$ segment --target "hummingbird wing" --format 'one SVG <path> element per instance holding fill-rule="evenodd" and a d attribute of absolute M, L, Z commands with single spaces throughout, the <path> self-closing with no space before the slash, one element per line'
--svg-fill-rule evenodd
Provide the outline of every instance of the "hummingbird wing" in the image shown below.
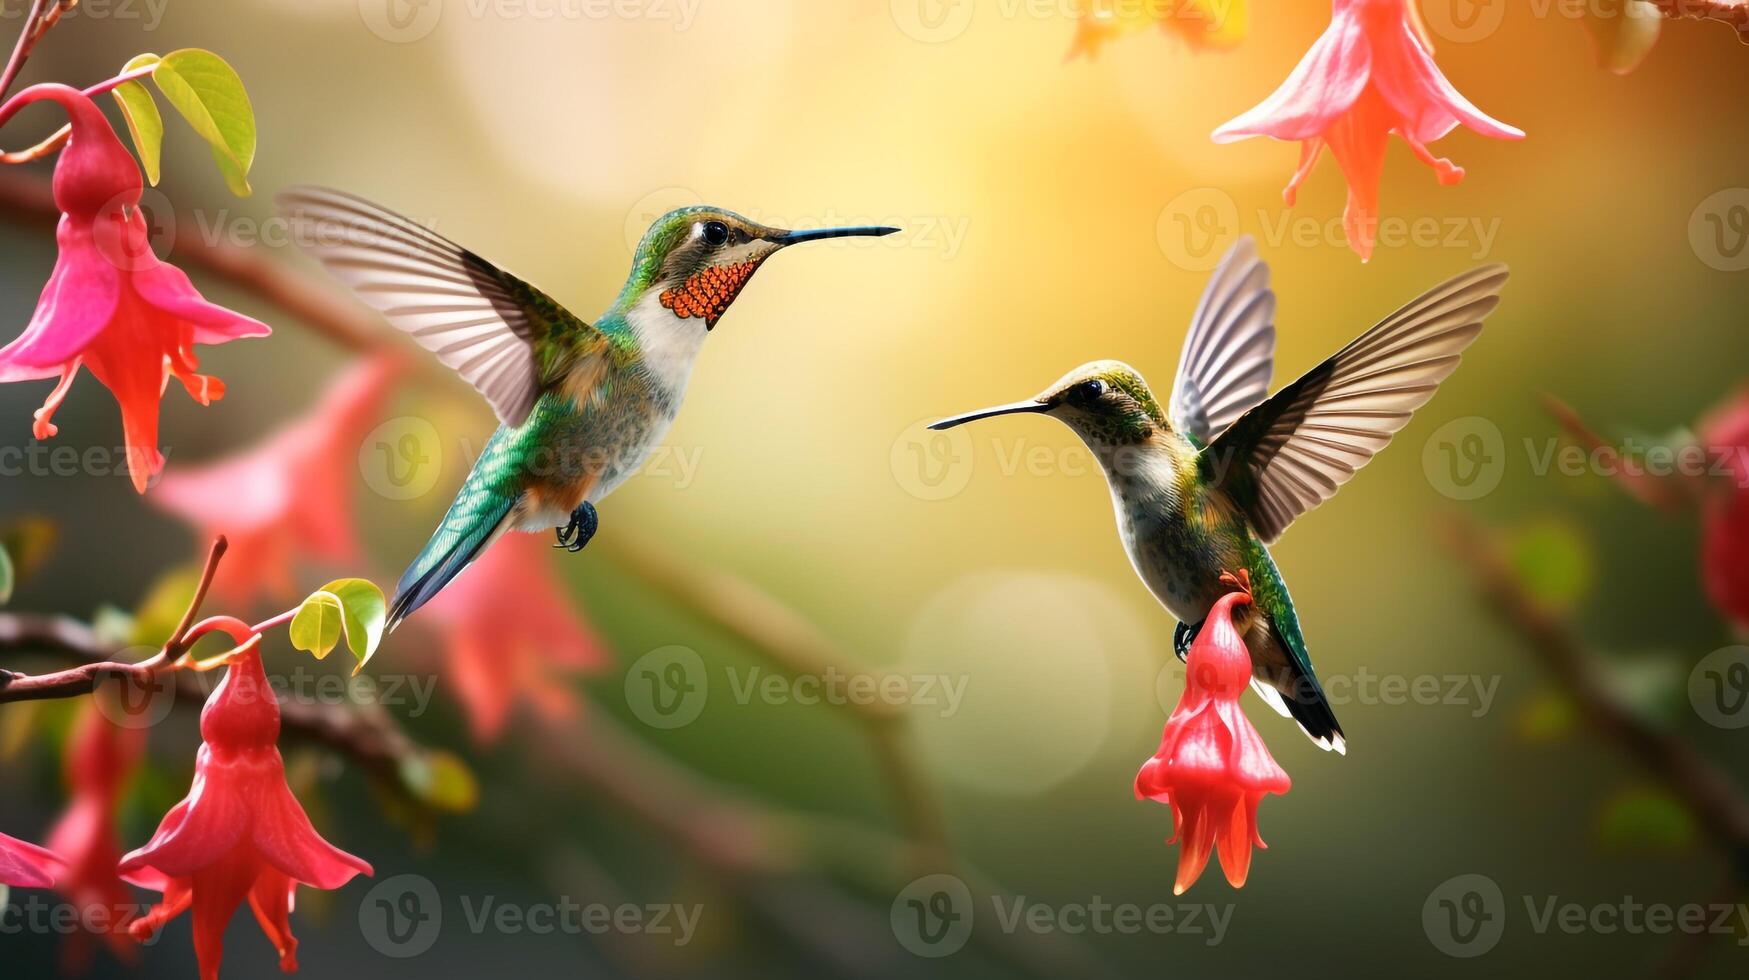
<path fill-rule="evenodd" d="M 1216 483 L 1246 510 L 1256 533 L 1265 543 L 1273 542 L 1297 516 L 1327 500 L 1383 447 L 1458 365 L 1462 353 L 1479 335 L 1484 318 L 1496 307 L 1509 270 L 1503 265 L 1490 265 L 1453 278 L 1398 310 L 1321 364 L 1240 418 L 1201 454 Z"/>
<path fill-rule="evenodd" d="M 278 208 L 290 223 L 292 237 L 361 298 L 486 396 L 500 422 L 511 427 L 522 425 L 544 387 L 578 358 L 605 350 L 608 341 L 602 333 L 535 288 L 418 223 L 358 197 L 328 188 L 296 187 L 277 195 Z"/>
<path fill-rule="evenodd" d="M 1275 296 L 1269 287 L 1269 268 L 1257 255 L 1255 241 L 1246 235 L 1231 247 L 1209 281 L 1190 325 L 1169 406 L 1173 427 L 1204 445 L 1265 398 L 1273 368 Z"/>

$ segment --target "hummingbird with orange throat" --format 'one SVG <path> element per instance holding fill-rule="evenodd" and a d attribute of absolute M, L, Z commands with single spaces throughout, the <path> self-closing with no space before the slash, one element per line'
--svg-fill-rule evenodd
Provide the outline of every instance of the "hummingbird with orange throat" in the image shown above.
<path fill-rule="evenodd" d="M 499 422 L 437 530 L 400 579 L 387 618 L 391 629 L 435 596 L 506 531 L 555 531 L 559 548 L 580 552 L 600 526 L 595 505 L 645 464 L 675 420 L 703 342 L 766 259 L 791 245 L 845 237 L 886 236 L 899 228 L 853 227 L 798 231 L 771 228 L 717 207 L 688 207 L 658 217 L 637 246 L 629 276 L 616 301 L 593 323 L 580 319 L 536 287 L 417 223 L 348 193 L 318 188 L 295 188 L 277 198 L 294 238 L 367 303 L 469 382 L 489 401 Z"/>
<path fill-rule="evenodd" d="M 1252 658 L 1252 689 L 1277 712 L 1293 719 L 1318 746 L 1345 754 L 1345 736 L 1316 677 L 1293 602 L 1268 548 L 1298 516 L 1327 500 L 1401 430 L 1452 372 L 1498 302 L 1509 272 L 1502 264 L 1478 268 L 1439 285 L 1393 313 L 1294 382 L 1268 396 L 1275 346 L 1275 298 L 1252 239 L 1236 242 L 1214 273 L 1191 320 L 1170 402 L 1164 412 L 1140 374 L 1120 361 L 1096 361 L 1077 368 L 1032 398 L 940 420 L 931 430 L 1009 414 L 1049 414 L 1075 430 L 1100 462 L 1112 495 L 1120 538 L 1135 570 L 1155 598 L 1179 621 L 1173 644 L 1181 660 L 1232 573 L 1248 574 L 1254 600 L 1236 622 Z"/>

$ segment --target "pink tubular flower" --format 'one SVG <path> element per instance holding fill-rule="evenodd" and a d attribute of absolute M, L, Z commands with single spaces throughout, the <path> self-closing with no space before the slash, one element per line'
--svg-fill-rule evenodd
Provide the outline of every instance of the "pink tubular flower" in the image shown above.
<path fill-rule="evenodd" d="M 80 911 L 80 919 L 87 929 L 100 933 L 118 957 L 131 962 L 138 949 L 125 932 L 134 907 L 134 896 L 115 871 L 121 855 L 115 818 L 123 790 L 137 766 L 144 748 L 144 729 L 118 727 L 91 703 L 82 707 L 64 752 L 63 775 L 71 796 L 70 804 L 48 836 L 49 847 L 66 858 L 68 868 L 55 887 Z M 91 960 L 91 943 L 83 934 L 71 937 L 65 949 L 63 973 L 83 973 Z"/>
<path fill-rule="evenodd" d="M 1252 676 L 1250 654 L 1232 619 L 1233 606 L 1252 601 L 1246 592 L 1233 592 L 1222 597 L 1211 611 L 1187 656 L 1185 689 L 1165 727 L 1159 752 L 1141 767 L 1134 784 L 1137 797 L 1168 804 L 1172 808 L 1174 838 L 1182 848 L 1173 892 L 1180 895 L 1202 874 L 1212 851 L 1218 850 L 1221 865 L 1232 887 L 1243 887 L 1248 875 L 1253 845 L 1266 847 L 1257 830 L 1256 809 L 1265 794 L 1286 794 L 1292 782 L 1276 763 L 1238 704 Z"/>
<path fill-rule="evenodd" d="M 213 583 L 214 594 L 236 605 L 246 605 L 262 594 L 288 599 L 293 593 L 293 573 L 300 557 L 337 564 L 358 560 L 360 553 L 353 517 L 352 499 L 359 448 L 375 421 L 404 363 L 388 355 L 361 361 L 334 381 L 309 413 L 247 451 L 202 467 L 181 467 L 162 478 L 153 495 L 154 502 L 199 530 L 202 541 L 223 533 L 231 544 L 223 567 Z"/>
<path fill-rule="evenodd" d="M 118 871 L 130 881 L 164 891 L 160 904 L 129 927 L 134 938 L 145 939 L 167 920 L 192 906 L 194 939 L 202 980 L 216 980 L 222 956 L 224 931 L 236 908 L 247 899 L 261 927 L 275 945 L 283 971 L 296 970 L 296 945 L 288 922 L 297 883 L 328 890 L 338 888 L 359 873 L 372 874 L 370 864 L 336 848 L 319 836 L 287 785 L 283 761 L 276 747 L 280 726 L 279 706 L 263 672 L 258 649 L 252 646 L 232 659 L 225 677 L 203 708 L 200 726 L 203 738 L 189 795 L 167 813 L 150 842 L 122 858 Z"/>
<path fill-rule="evenodd" d="M 1749 452 L 1749 389 L 1741 390 L 1700 423 L 1698 436 L 1709 456 L 1726 461 L 1727 478 L 1702 504 L 1702 575 L 1707 594 L 1714 606 L 1741 630 L 1749 630 L 1749 466 L 1744 463 L 1744 455 Z"/>
<path fill-rule="evenodd" d="M 1300 163 L 1282 195 L 1289 206 L 1326 144 L 1346 176 L 1349 192 L 1344 218 L 1347 242 L 1365 260 L 1371 257 L 1377 233 L 1379 188 L 1389 134 L 1398 133 L 1418 158 L 1434 169 L 1441 184 L 1454 185 L 1464 177 L 1463 169 L 1431 153 L 1425 145 L 1448 134 L 1460 122 L 1482 135 L 1503 139 L 1522 139 L 1524 132 L 1481 113 L 1445 79 L 1408 18 L 1404 0 L 1333 0 L 1333 21 L 1278 90 L 1257 106 L 1213 131 L 1213 140 L 1224 143 L 1259 134 L 1302 143 Z"/>
<path fill-rule="evenodd" d="M 64 398 L 82 365 L 112 392 L 120 407 L 132 481 L 142 494 L 164 463 L 157 445 L 159 400 L 171 375 L 203 406 L 221 397 L 225 388 L 218 379 L 198 373 L 193 346 L 269 334 L 267 325 L 205 301 L 179 269 L 159 261 L 151 249 L 139 203 L 143 184 L 137 167 L 95 104 L 84 93 L 60 84 L 40 84 L 22 91 L 0 109 L 0 123 L 26 104 L 44 99 L 59 104 L 68 114 L 72 133 L 58 160 L 53 182 L 54 199 L 62 214 L 56 233 L 59 257 L 30 322 L 21 336 L 0 350 L 0 383 L 56 377 L 60 380 L 36 415 L 32 434 L 40 441 L 56 434 L 52 415 Z"/>
<path fill-rule="evenodd" d="M 514 698 L 527 697 L 546 717 L 563 718 L 577 711 L 577 699 L 562 676 L 599 668 L 605 659 L 604 645 L 576 613 L 554 574 L 551 545 L 542 537 L 510 533 L 496 542 L 427 608 L 428 622 L 442 629 L 447 661 L 445 676 L 451 678 L 469 716 L 473 736 L 482 743 L 493 741 L 501 732 Z"/>
<path fill-rule="evenodd" d="M 37 888 L 45 888 L 51 886 L 64 867 L 65 861 L 49 850 L 0 833 L 0 885 Z"/>

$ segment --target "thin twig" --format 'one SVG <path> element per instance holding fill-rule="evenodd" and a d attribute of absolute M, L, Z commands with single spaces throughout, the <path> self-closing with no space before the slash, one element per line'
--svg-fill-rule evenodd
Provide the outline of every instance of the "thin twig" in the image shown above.
<path fill-rule="evenodd" d="M 1666 19 L 1696 19 L 1717 21 L 1730 25 L 1738 31 L 1740 39 L 1749 44 L 1749 0 L 1649 0 Z"/>

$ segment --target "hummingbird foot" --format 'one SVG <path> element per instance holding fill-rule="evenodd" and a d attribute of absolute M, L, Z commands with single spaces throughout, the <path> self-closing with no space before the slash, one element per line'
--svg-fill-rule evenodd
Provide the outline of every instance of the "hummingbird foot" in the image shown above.
<path fill-rule="evenodd" d="M 570 521 L 565 527 L 555 529 L 558 543 L 554 547 L 564 549 L 572 553 L 580 552 L 589 542 L 598 530 L 599 522 L 596 508 L 588 502 L 583 502 L 571 514 Z"/>
<path fill-rule="evenodd" d="M 1181 662 L 1186 661 L 1190 647 L 1205 623 L 1201 622 L 1193 624 L 1180 621 L 1176 628 L 1174 638 L 1174 651 Z"/>

